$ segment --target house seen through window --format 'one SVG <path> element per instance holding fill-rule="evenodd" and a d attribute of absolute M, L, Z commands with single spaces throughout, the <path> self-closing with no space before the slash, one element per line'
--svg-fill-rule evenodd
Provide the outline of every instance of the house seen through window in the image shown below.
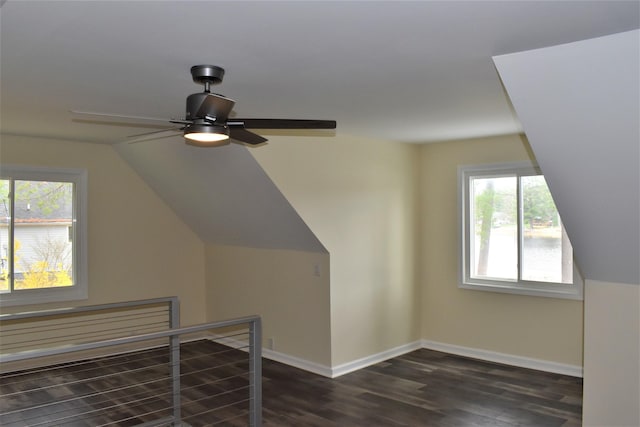
<path fill-rule="evenodd" d="M 569 298 L 580 298 L 579 276 L 573 262 L 573 250 L 544 177 L 536 168 L 519 165 L 493 165 L 478 167 L 465 167 L 460 169 L 462 221 L 461 287 L 466 288 Z"/>
<path fill-rule="evenodd" d="M 4 304 L 20 304 L 86 298 L 86 246 L 84 242 L 84 211 L 82 204 L 85 189 L 84 174 L 76 171 L 47 170 L 21 167 L 3 167 L 0 182 L 0 301 Z"/>

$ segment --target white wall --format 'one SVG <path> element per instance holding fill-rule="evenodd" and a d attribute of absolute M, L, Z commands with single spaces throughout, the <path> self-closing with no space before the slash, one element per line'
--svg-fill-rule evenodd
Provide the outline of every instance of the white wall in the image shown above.
<path fill-rule="evenodd" d="M 417 146 L 338 136 L 334 138 L 308 137 L 303 138 L 270 136 L 269 145 L 250 151 L 329 252 L 330 256 L 331 365 L 336 366 L 391 349 L 418 340 L 417 305 L 415 282 L 415 238 L 417 167 Z"/>
<path fill-rule="evenodd" d="M 640 34 L 638 30 L 594 39 L 496 57 L 494 61 L 551 190 L 573 246 L 580 267 L 586 278 L 621 283 L 636 283 L 640 281 L 640 149 Z"/>
<path fill-rule="evenodd" d="M 177 295 L 181 302 L 181 320 L 183 325 L 199 323 L 205 321 L 204 244 L 117 154 L 112 146 L 3 135 L 0 145 L 0 161 L 4 164 L 15 164 L 88 169 L 88 259 L 89 299 L 84 301 L 3 308 L 3 313 L 122 301 Z"/>
<path fill-rule="evenodd" d="M 206 243 L 223 245 L 311 251 L 323 251 L 324 249 L 314 234 L 302 220 L 250 154 L 245 147 L 235 144 L 212 148 L 195 147 L 185 144 L 182 136 L 130 144 L 121 143 L 114 146 L 118 152 L 181 219 Z"/>
<path fill-rule="evenodd" d="M 420 277 L 422 290 L 421 311 L 422 337 L 429 341 L 531 359 L 563 368 L 562 372 L 580 373 L 582 367 L 583 301 L 547 298 L 463 289 L 458 287 L 459 246 L 458 165 L 531 161 L 531 154 L 526 139 L 519 134 L 422 145 L 421 150 L 421 225 L 419 233 L 421 237 L 420 263 L 422 267 Z"/>
<path fill-rule="evenodd" d="M 584 364 L 583 425 L 592 427 L 613 426 L 635 427 L 640 426 L 640 284 L 625 284 L 587 280 L 585 287 L 585 327 L 586 333 L 584 343 Z"/>
<path fill-rule="evenodd" d="M 328 371 L 331 363 L 331 340 L 329 294 L 329 254 L 323 253 L 210 245 L 206 245 L 207 319 L 212 321 L 258 314 L 262 317 L 264 348 L 298 359 L 320 367 L 320 372 Z"/>
<path fill-rule="evenodd" d="M 584 41 L 498 57 L 494 60 L 556 201 L 587 284 L 585 292 L 584 385 L 583 423 L 590 426 L 613 425 L 639 426 L 639 411 L 638 298 L 640 274 L 640 29 Z"/>

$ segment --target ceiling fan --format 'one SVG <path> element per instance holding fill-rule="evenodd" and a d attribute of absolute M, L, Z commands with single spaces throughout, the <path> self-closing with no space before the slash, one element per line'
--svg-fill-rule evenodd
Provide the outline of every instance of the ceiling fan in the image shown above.
<path fill-rule="evenodd" d="M 81 116 L 96 116 L 117 119 L 156 121 L 176 125 L 169 128 L 130 136 L 130 138 L 137 138 L 163 132 L 182 132 L 187 144 L 203 147 L 212 147 L 225 145 L 231 142 L 243 143 L 253 146 L 266 142 L 265 138 L 247 129 L 336 129 L 336 122 L 331 120 L 277 119 L 237 118 L 228 118 L 236 101 L 219 94 L 211 93 L 210 86 L 221 83 L 225 72 L 223 68 L 212 65 L 196 65 L 191 68 L 191 72 L 194 82 L 204 85 L 204 92 L 188 95 L 186 102 L 186 111 L 184 119 L 166 119 L 72 110 L 70 113 Z"/>

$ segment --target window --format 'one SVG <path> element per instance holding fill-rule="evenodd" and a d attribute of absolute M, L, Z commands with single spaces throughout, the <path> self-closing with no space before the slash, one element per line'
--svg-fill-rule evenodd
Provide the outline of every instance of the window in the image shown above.
<path fill-rule="evenodd" d="M 86 191 L 86 171 L 80 170 L 43 168 L 2 165 L 0 172 L 0 304 L 4 306 L 82 299 L 87 298 Z"/>
<path fill-rule="evenodd" d="M 462 243 L 461 247 L 460 286 L 462 288 L 552 297 L 582 299 L 582 280 L 573 262 L 573 251 L 545 179 L 538 169 L 528 164 L 507 164 L 503 165 L 468 166 L 459 167 Z"/>

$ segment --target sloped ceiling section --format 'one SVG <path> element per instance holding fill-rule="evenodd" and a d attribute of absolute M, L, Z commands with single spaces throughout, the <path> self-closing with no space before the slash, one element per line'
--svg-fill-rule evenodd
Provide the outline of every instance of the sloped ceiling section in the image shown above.
<path fill-rule="evenodd" d="M 215 148 L 203 148 L 187 146 L 180 137 L 176 137 L 133 143 L 121 143 L 114 146 L 116 150 L 146 182 L 205 243 L 248 247 L 297 250 L 327 253 L 324 247 L 269 178 L 245 147 L 234 144 Z"/>
<path fill-rule="evenodd" d="M 640 31 L 636 30 L 598 38 L 541 49 L 494 57 L 494 61 L 537 159 L 547 180 L 572 242 L 577 260 L 586 278 L 594 280 L 634 284 L 640 282 Z"/>

